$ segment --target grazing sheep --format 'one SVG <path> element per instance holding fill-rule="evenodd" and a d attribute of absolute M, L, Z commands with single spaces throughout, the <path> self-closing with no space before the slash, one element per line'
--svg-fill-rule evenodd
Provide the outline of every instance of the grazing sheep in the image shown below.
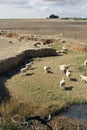
<path fill-rule="evenodd" d="M 66 77 L 69 78 L 70 78 L 71 74 L 71 73 L 67 68 L 66 73 Z"/>
<path fill-rule="evenodd" d="M 29 62 L 31 63 L 27 63 L 26 66 L 27 68 L 28 66 L 28 70 L 30 68 L 33 63 L 34 62 Z"/>
<path fill-rule="evenodd" d="M 87 76 L 81 75 L 80 74 L 81 81 L 83 81 L 87 82 Z"/>
<path fill-rule="evenodd" d="M 64 50 L 59 50 L 59 53 L 66 53 L 66 51 Z"/>
<path fill-rule="evenodd" d="M 21 73 L 23 73 L 27 72 L 28 68 L 28 66 L 26 66 L 26 67 L 21 69 Z"/>
<path fill-rule="evenodd" d="M 52 115 L 50 114 L 47 116 L 45 116 L 44 120 L 47 122 L 51 120 L 52 119 Z"/>
<path fill-rule="evenodd" d="M 60 65 L 59 67 L 62 72 L 66 73 L 66 70 L 65 65 Z"/>
<path fill-rule="evenodd" d="M 87 60 L 84 61 L 84 66 L 87 66 Z"/>
<path fill-rule="evenodd" d="M 60 82 L 60 87 L 61 89 L 64 88 L 65 84 L 65 80 L 62 76 L 62 80 Z"/>
<path fill-rule="evenodd" d="M 63 43 L 67 42 L 65 40 L 61 40 L 62 44 Z"/>
<path fill-rule="evenodd" d="M 37 42 L 33 44 L 34 46 L 39 48 L 39 46 L 43 43 L 39 42 Z"/>
<path fill-rule="evenodd" d="M 32 44 L 36 47 L 37 47 L 37 44 L 36 43 Z"/>
<path fill-rule="evenodd" d="M 66 72 L 66 71 L 70 66 L 70 64 L 67 65 L 63 64 L 65 65 L 61 65 L 59 66 L 60 70 L 64 72 L 65 74 Z"/>
<path fill-rule="evenodd" d="M 49 73 L 51 70 L 52 69 L 48 66 L 44 66 L 44 69 L 45 73 Z"/>
<path fill-rule="evenodd" d="M 57 53 L 56 54 L 59 56 L 63 56 L 64 53 L 60 50 L 55 52 Z"/>
<path fill-rule="evenodd" d="M 71 65 L 69 64 L 64 66 L 66 67 L 64 68 L 68 69 Z"/>
<path fill-rule="evenodd" d="M 62 50 L 65 51 L 69 50 L 63 46 Z"/>

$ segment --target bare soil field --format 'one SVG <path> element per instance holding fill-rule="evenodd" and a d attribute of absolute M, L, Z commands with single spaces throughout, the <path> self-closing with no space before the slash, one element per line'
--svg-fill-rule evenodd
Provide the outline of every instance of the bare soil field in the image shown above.
<path fill-rule="evenodd" d="M 63 20 L 47 19 L 14 19 L 10 20 L 6 19 L 8 20 L 0 20 L 0 29 L 3 30 L 13 30 L 22 32 L 22 31 L 27 33 L 39 35 L 57 35 L 61 33 L 63 33 L 64 37 L 66 37 L 74 39 L 76 38 L 77 40 L 81 40 L 86 42 L 87 38 L 87 21 L 78 21 L 70 20 L 72 21 L 68 20 Z"/>

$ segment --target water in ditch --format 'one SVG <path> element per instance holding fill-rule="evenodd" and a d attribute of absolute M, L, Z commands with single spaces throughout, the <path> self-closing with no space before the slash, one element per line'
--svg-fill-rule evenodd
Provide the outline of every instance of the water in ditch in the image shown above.
<path fill-rule="evenodd" d="M 77 122 L 79 126 L 82 126 L 83 128 L 83 130 L 87 130 L 87 105 L 73 105 L 75 106 L 71 106 L 67 111 L 62 113 L 61 116 L 63 116 L 63 117 L 71 119 Z"/>

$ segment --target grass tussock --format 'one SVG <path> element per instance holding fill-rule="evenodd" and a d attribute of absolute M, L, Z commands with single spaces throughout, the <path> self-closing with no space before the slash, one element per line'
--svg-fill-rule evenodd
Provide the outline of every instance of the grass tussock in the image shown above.
<path fill-rule="evenodd" d="M 87 66 L 84 66 L 84 61 L 87 60 L 87 57 L 84 55 L 81 56 L 76 58 L 74 62 L 76 62 L 76 68 L 83 74 L 87 76 Z"/>

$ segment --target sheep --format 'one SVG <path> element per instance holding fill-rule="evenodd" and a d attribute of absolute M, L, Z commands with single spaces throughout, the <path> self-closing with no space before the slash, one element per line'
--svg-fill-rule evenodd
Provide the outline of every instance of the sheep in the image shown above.
<path fill-rule="evenodd" d="M 67 53 L 66 49 L 62 48 L 64 49 L 57 51 L 59 53 L 63 53 L 61 54 Z"/>
<path fill-rule="evenodd" d="M 85 76 L 81 74 L 80 76 L 81 80 L 82 81 L 83 81 L 87 82 L 87 76 Z"/>
<path fill-rule="evenodd" d="M 65 40 L 61 40 L 62 44 L 63 43 L 67 42 Z"/>
<path fill-rule="evenodd" d="M 60 82 L 60 87 L 61 89 L 64 88 L 65 84 L 65 80 L 62 76 L 62 80 Z"/>
<path fill-rule="evenodd" d="M 71 73 L 67 68 L 66 73 L 66 77 L 69 78 L 70 78 L 71 74 Z"/>
<path fill-rule="evenodd" d="M 49 69 L 52 69 L 48 66 L 44 66 L 44 69 L 45 73 L 49 73 L 51 70 Z"/>
<path fill-rule="evenodd" d="M 66 53 L 66 51 L 62 49 L 63 50 L 59 50 L 59 53 Z"/>
<path fill-rule="evenodd" d="M 62 49 L 62 50 L 66 52 L 68 49 L 63 46 Z"/>
<path fill-rule="evenodd" d="M 26 66 L 27 68 L 28 66 L 28 70 L 30 68 L 33 63 L 34 62 L 29 62 L 31 63 L 27 63 Z"/>
<path fill-rule="evenodd" d="M 61 71 L 65 73 L 66 71 L 65 65 L 60 65 L 59 67 Z"/>
<path fill-rule="evenodd" d="M 84 66 L 87 66 L 87 60 L 84 61 Z"/>
<path fill-rule="evenodd" d="M 65 66 L 66 70 L 67 69 L 72 65 L 70 64 L 66 65 Z"/>
<path fill-rule="evenodd" d="M 44 117 L 44 120 L 47 122 L 51 120 L 52 119 L 52 115 L 50 113 L 49 115 Z"/>
<path fill-rule="evenodd" d="M 67 65 L 63 64 L 65 65 L 61 65 L 59 66 L 60 70 L 64 72 L 65 74 L 66 72 L 66 71 L 70 66 L 70 64 Z"/>
<path fill-rule="evenodd" d="M 26 66 L 26 67 L 21 69 L 21 73 L 23 73 L 27 72 L 28 68 L 28 66 Z"/>
<path fill-rule="evenodd" d="M 38 47 L 38 44 L 36 43 L 32 44 L 36 47 Z"/>

